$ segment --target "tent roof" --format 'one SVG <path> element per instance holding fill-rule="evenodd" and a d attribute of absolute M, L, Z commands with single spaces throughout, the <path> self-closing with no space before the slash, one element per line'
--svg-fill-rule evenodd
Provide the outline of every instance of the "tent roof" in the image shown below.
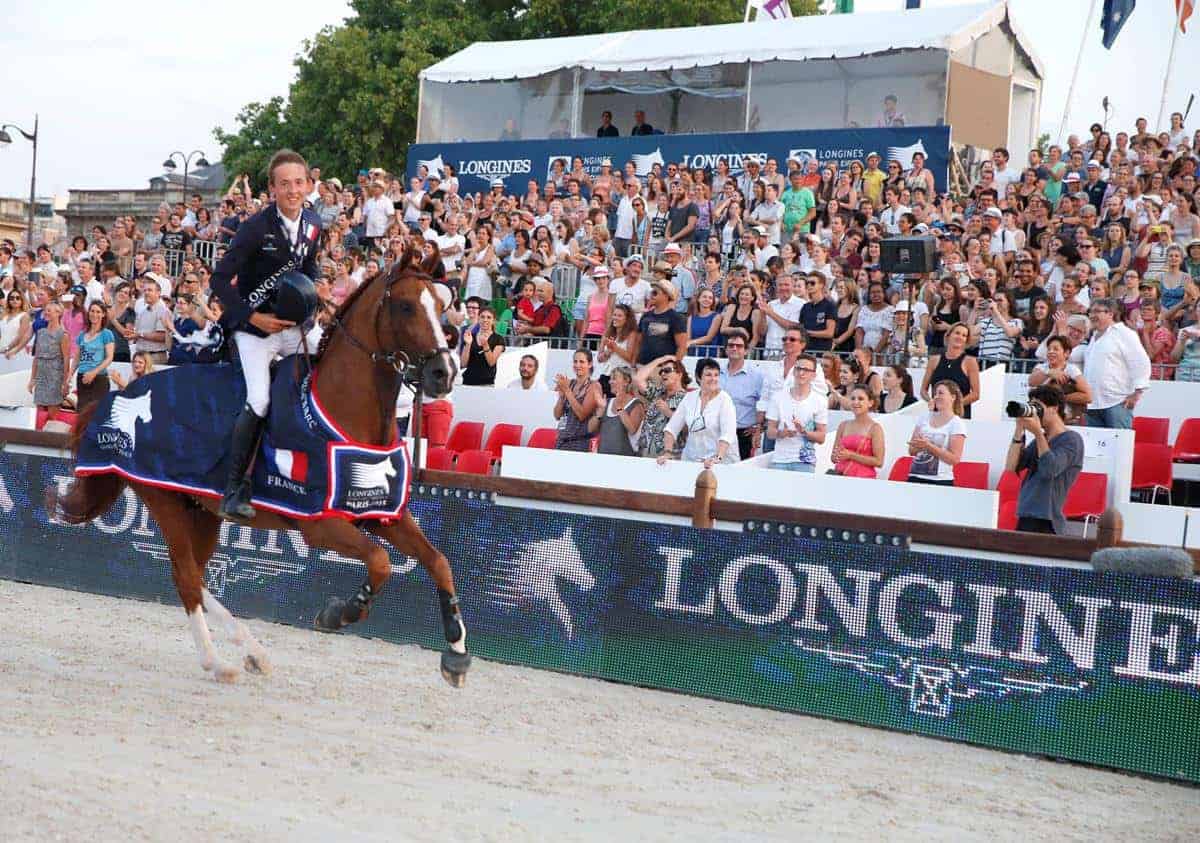
<path fill-rule="evenodd" d="M 420 78 L 438 83 L 526 78 L 568 68 L 608 71 L 664 70 L 731 63 L 846 58 L 897 50 L 924 49 L 959 50 L 1006 20 L 1019 48 L 1027 55 L 1039 77 L 1043 76 L 1042 66 L 1010 18 L 1006 1 L 975 5 L 938 7 L 894 12 L 817 15 L 778 21 L 765 20 L 701 27 L 648 30 L 532 40 L 475 43 L 421 72 Z"/>

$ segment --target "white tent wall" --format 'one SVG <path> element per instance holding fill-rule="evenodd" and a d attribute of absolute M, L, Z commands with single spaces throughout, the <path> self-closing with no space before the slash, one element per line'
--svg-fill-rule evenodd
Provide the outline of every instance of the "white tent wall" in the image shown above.
<path fill-rule="evenodd" d="M 1001 126 L 990 125 L 986 134 L 1008 139 L 1013 77 L 1030 86 L 1040 101 L 1041 69 L 1027 42 L 1012 25 L 1005 2 L 952 6 L 901 12 L 807 17 L 775 22 L 626 32 L 519 42 L 476 43 L 423 71 L 418 136 L 421 142 L 497 139 L 510 118 L 522 139 L 543 138 L 570 125 L 573 136 L 591 136 L 603 110 L 612 110 L 623 136 L 628 132 L 634 109 L 645 108 L 651 125 L 671 133 L 781 130 L 876 125 L 885 93 L 896 93 L 909 125 L 952 123 L 954 76 L 955 64 L 1006 80 L 1009 86 L 989 85 L 981 74 L 967 75 L 968 99 L 986 93 L 988 109 L 1002 112 Z M 1025 95 L 1018 95 L 1019 107 L 1026 109 Z M 984 134 L 965 126 L 966 135 Z"/>
<path fill-rule="evenodd" d="M 894 93 L 908 125 L 936 125 L 944 119 L 947 52 L 940 50 L 912 50 L 859 58 L 801 62 L 754 63 L 750 88 L 751 130 L 759 131 L 840 127 L 854 125 L 873 127 L 881 115 L 883 96 Z"/>

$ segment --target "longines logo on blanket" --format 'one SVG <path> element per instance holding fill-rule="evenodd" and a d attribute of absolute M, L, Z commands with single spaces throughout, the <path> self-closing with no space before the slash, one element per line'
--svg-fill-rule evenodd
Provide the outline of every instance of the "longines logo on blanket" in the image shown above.
<path fill-rule="evenodd" d="M 127 459 L 132 456 L 136 443 L 137 421 L 148 422 L 152 421 L 151 406 L 152 391 L 149 390 L 137 398 L 131 398 L 118 394 L 113 398 L 108 421 L 103 424 L 96 437 L 98 447 L 104 450 L 115 451 Z"/>
<path fill-rule="evenodd" d="M 409 458 L 406 449 L 400 444 L 390 451 L 368 450 L 354 445 L 338 444 L 330 447 L 330 490 L 326 509 L 357 515 L 376 514 L 398 514 L 406 504 L 408 492 Z"/>

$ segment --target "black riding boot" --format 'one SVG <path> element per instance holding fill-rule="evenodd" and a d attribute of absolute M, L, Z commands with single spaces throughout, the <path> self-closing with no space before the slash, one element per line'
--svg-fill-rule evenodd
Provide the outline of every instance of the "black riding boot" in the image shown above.
<path fill-rule="evenodd" d="M 243 409 L 234 426 L 230 454 L 230 461 L 225 493 L 218 514 L 222 518 L 240 523 L 253 519 L 256 513 L 250 502 L 252 487 L 246 472 L 257 448 L 259 438 L 265 419 L 259 418 L 247 404 Z"/>

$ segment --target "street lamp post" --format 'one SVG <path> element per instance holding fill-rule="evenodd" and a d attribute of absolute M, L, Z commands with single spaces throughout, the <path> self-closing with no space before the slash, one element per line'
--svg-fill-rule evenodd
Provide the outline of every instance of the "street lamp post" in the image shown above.
<path fill-rule="evenodd" d="M 27 222 L 26 249 L 32 251 L 33 245 L 34 211 L 36 180 L 38 129 L 39 116 L 35 113 L 35 121 L 32 134 L 12 124 L 5 124 L 0 127 L 0 144 L 6 145 L 12 143 L 12 138 L 7 130 L 11 128 L 18 132 L 32 143 L 33 156 L 32 161 L 29 203 L 27 211 Z"/>
<path fill-rule="evenodd" d="M 163 169 L 172 172 L 177 168 L 174 160 L 177 155 L 183 162 L 184 169 L 183 184 L 184 201 L 187 202 L 188 179 L 189 169 L 193 156 L 199 156 L 195 163 L 197 167 L 208 167 L 210 165 L 206 158 L 205 153 L 199 150 L 194 150 L 189 154 L 185 155 L 182 151 L 173 151 L 163 163 Z"/>

